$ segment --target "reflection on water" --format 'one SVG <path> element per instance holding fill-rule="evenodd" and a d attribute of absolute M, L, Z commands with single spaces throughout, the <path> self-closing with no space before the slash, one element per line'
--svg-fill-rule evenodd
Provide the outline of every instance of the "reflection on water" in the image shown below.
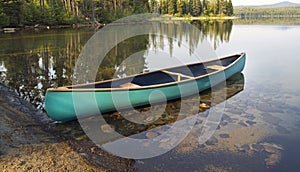
<path fill-rule="evenodd" d="M 85 42 L 89 39 L 93 32 L 88 30 L 50 30 L 52 31 L 38 32 L 31 32 L 8 34 L 0 34 L 0 42 L 1 40 L 0 48 L 1 74 L 1 82 L 15 89 L 18 94 L 23 98 L 31 102 L 38 107 L 42 107 L 43 97 L 47 88 L 51 86 L 65 85 L 70 83 L 72 79 L 73 67 L 75 65 L 75 61 L 81 50 Z"/>
<path fill-rule="evenodd" d="M 197 97 L 198 95 L 182 98 L 182 100 L 173 101 L 167 103 L 166 107 L 162 114 L 155 114 L 159 117 L 155 118 L 153 114 L 150 116 L 145 114 L 151 109 L 148 107 L 142 107 L 137 109 L 137 111 L 125 111 L 117 112 L 110 114 L 105 114 L 103 115 L 107 123 L 111 125 L 117 132 L 125 136 L 130 136 L 147 130 L 156 128 L 162 126 L 164 126 L 162 130 L 167 130 L 167 124 L 170 124 L 178 120 L 178 118 L 183 119 L 194 116 L 194 109 L 199 109 L 199 114 L 203 114 L 207 115 L 208 111 L 211 107 L 212 103 L 212 93 L 210 89 L 201 93 L 199 98 Z M 214 89 L 214 94 L 218 95 L 218 92 L 223 92 L 222 89 L 226 89 L 226 99 L 230 98 L 243 90 L 244 86 L 244 78 L 243 74 L 239 73 L 230 78 L 226 82 L 226 88 L 223 88 L 223 84 L 216 85 Z M 200 99 L 200 103 L 195 104 L 187 109 L 181 110 L 181 101 L 185 103 L 194 102 Z M 125 119 L 131 116 L 135 116 L 136 121 L 143 121 L 148 124 L 138 124 Z M 97 126 L 100 122 L 95 120 L 98 118 L 91 117 L 84 119 L 88 122 L 93 121 Z M 225 100 L 222 98 L 214 97 L 214 106 L 220 103 Z M 156 109 L 160 109 L 165 105 L 153 105 L 151 108 Z M 138 136 L 140 138 L 147 138 L 147 133 L 143 133 Z M 180 109 L 183 114 L 179 115 Z M 140 115 L 140 113 L 144 114 L 146 115 Z M 99 126 L 95 127 L 99 129 Z M 136 118 L 141 118 L 137 120 Z M 197 123 L 202 123 L 201 121 Z M 156 135 L 160 134 L 158 132 Z M 205 104 L 205 106 L 202 105 Z M 93 130 L 93 128 L 90 129 Z"/>
<path fill-rule="evenodd" d="M 74 67 L 79 54 L 84 45 L 90 37 L 94 34 L 93 30 L 86 29 L 78 30 L 56 30 L 32 32 L 22 32 L 11 34 L 0 34 L 0 70 L 1 76 L 0 81 L 14 89 L 23 98 L 31 102 L 39 108 L 42 108 L 45 92 L 47 88 L 67 85 L 72 85 L 73 71 Z M 193 22 L 194 25 L 200 29 L 200 32 L 191 32 L 177 21 L 170 23 L 163 23 L 159 26 L 158 31 L 162 36 L 152 34 L 137 36 L 124 41 L 115 46 L 105 57 L 98 71 L 96 80 L 111 79 L 114 75 L 120 77 L 148 70 L 154 70 L 153 66 L 157 66 L 160 64 L 162 69 L 170 65 L 176 65 L 176 63 L 172 64 L 172 54 L 182 48 L 180 44 L 183 44 L 184 50 L 189 52 L 189 57 L 183 57 L 184 63 L 190 63 L 200 59 L 195 58 L 197 54 L 193 54 L 198 47 L 200 42 L 207 37 L 213 39 L 216 45 L 221 41 L 229 39 L 232 26 L 232 22 L 227 21 L 221 22 Z M 143 58 L 139 57 L 123 62 L 126 58 L 139 51 L 145 51 Z M 165 57 L 165 62 L 161 64 L 162 60 L 153 58 L 158 56 L 154 52 L 168 52 L 160 57 Z"/>
<path fill-rule="evenodd" d="M 299 25 L 300 23 L 300 18 L 298 17 L 269 17 L 264 18 L 258 17 L 259 18 L 252 17 L 254 18 L 246 18 L 235 20 L 234 19 L 234 24 L 248 24 L 246 25 L 253 24 L 270 25 Z"/>

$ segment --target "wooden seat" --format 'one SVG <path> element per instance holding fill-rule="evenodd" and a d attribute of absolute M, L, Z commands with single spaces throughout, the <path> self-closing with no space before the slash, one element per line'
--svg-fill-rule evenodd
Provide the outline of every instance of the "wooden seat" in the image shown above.
<path fill-rule="evenodd" d="M 138 88 L 142 86 L 132 83 L 126 83 L 119 86 L 122 88 Z"/>
<path fill-rule="evenodd" d="M 224 70 L 226 67 L 219 65 L 210 65 L 212 66 L 207 66 L 206 69 L 217 70 Z"/>
<path fill-rule="evenodd" d="M 191 79 L 195 77 L 188 76 L 180 73 L 172 72 L 166 70 L 162 70 L 162 72 L 172 75 L 176 75 L 175 76 L 177 75 L 177 81 L 181 81 L 181 77 L 182 77 L 186 78 Z"/>

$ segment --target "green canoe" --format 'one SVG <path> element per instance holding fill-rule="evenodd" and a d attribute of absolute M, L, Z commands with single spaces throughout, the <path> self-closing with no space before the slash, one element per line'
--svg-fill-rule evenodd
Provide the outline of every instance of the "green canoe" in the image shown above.
<path fill-rule="evenodd" d="M 89 116 L 107 112 L 145 105 L 152 103 L 158 103 L 163 101 L 176 99 L 182 97 L 191 95 L 207 89 L 229 78 L 233 75 L 242 71 L 245 65 L 246 55 L 242 53 L 215 60 L 197 63 L 161 70 L 143 73 L 138 75 L 130 76 L 125 78 L 109 80 L 94 83 L 53 88 L 48 88 L 45 99 L 45 108 L 49 117 L 57 121 L 69 121 Z"/>

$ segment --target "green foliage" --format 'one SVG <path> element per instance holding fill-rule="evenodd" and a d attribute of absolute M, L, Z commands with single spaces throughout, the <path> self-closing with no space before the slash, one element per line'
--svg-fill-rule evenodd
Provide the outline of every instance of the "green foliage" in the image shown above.
<path fill-rule="evenodd" d="M 160 9 L 161 14 L 167 14 L 179 16 L 183 16 L 189 14 L 193 16 L 202 16 L 200 15 L 209 16 L 225 15 L 228 16 L 233 15 L 233 10 L 232 1 L 230 0 L 213 0 L 215 1 L 209 0 L 158 0 L 159 4 L 161 11 Z M 150 4 L 153 3 L 152 0 L 150 0 Z"/>
<path fill-rule="evenodd" d="M 225 14 L 229 15 L 227 16 L 232 16 L 234 13 L 234 9 L 232 3 L 232 2 L 233 1 L 229 0 L 227 4 L 226 2 L 226 13 Z"/>
<path fill-rule="evenodd" d="M 37 6 L 32 2 L 28 3 L 23 5 L 23 23 L 26 25 L 30 25 L 32 23 L 37 22 L 35 23 L 40 23 L 42 20 L 42 13 L 38 6 Z"/>
<path fill-rule="evenodd" d="M 168 14 L 172 14 L 173 15 L 177 13 L 177 0 L 169 0 L 168 3 Z"/>
<path fill-rule="evenodd" d="M 195 16 L 200 16 L 202 14 L 203 10 L 202 4 L 200 0 L 193 0 L 192 11 L 192 15 Z"/>
<path fill-rule="evenodd" d="M 46 25 L 50 25 L 71 24 L 81 22 L 87 22 L 92 23 L 96 21 L 103 23 L 107 23 L 116 20 L 125 16 L 141 13 L 151 12 L 150 11 L 154 12 L 158 4 L 156 0 L 151 0 L 152 4 L 148 4 L 148 0 L 121 0 L 123 1 L 115 0 L 0 0 L 0 18 L 1 16 L 0 26 L 13 26 L 34 25 L 39 24 Z"/>
<path fill-rule="evenodd" d="M 205 0 L 203 0 L 202 5 L 203 3 L 203 14 L 206 16 L 210 15 L 208 14 L 210 13 L 208 7 L 209 7 L 208 3 L 209 5 L 209 1 Z"/>
<path fill-rule="evenodd" d="M 125 0 L 121 1 L 115 0 L 100 0 L 98 1 L 88 9 L 95 9 L 90 11 L 86 10 L 83 10 L 87 12 L 83 14 L 92 21 L 94 17 L 94 19 L 103 23 L 108 23 L 123 17 L 136 14 L 142 13 L 151 12 L 152 9 L 153 13 L 157 8 L 159 8 L 156 2 L 149 2 L 148 4 L 148 0 Z"/>
<path fill-rule="evenodd" d="M 180 16 L 184 16 L 182 15 L 186 14 L 187 11 L 185 1 L 183 0 L 179 0 L 177 4 L 177 8 L 178 14 L 176 15 Z"/>
<path fill-rule="evenodd" d="M 50 22 L 52 22 L 48 24 L 56 24 L 54 25 L 61 24 L 65 24 L 66 22 L 65 18 L 66 12 L 64 9 L 63 2 L 59 0 L 52 0 L 51 4 L 49 5 L 53 8 L 50 9 Z"/>
<path fill-rule="evenodd" d="M 300 7 L 288 7 L 286 8 L 236 8 L 234 11 L 235 15 L 240 17 L 243 18 L 253 18 L 272 17 L 299 17 L 300 15 Z"/>
<path fill-rule="evenodd" d="M 162 14 L 167 14 L 179 16 L 185 16 L 189 14 L 193 16 L 197 16 L 204 15 L 208 16 L 223 15 L 233 15 L 233 9 L 231 0 L 213 0 L 215 1 L 207 0 L 0 0 L 0 26 L 14 26 L 35 25 L 39 24 L 44 25 L 55 25 L 81 23 L 83 22 L 90 23 L 98 22 L 103 23 L 108 23 L 123 17 L 136 14 L 151 12 L 153 13 L 158 12 Z"/>
<path fill-rule="evenodd" d="M 149 4 L 150 12 L 152 13 L 156 13 L 158 9 L 158 1 L 156 0 L 149 0 Z"/>
<path fill-rule="evenodd" d="M 3 8 L 3 4 L 1 2 L 0 7 L 0 28 L 1 26 L 5 26 L 9 25 L 9 18 L 4 12 Z"/>
<path fill-rule="evenodd" d="M 10 26 L 16 26 L 20 25 L 22 18 L 22 14 L 21 16 L 23 1 L 21 0 L 1 0 L 0 2 L 3 9 L 3 14 L 8 17 L 8 22 Z"/>
<path fill-rule="evenodd" d="M 230 16 L 229 12 L 228 14 L 227 11 L 227 6 L 230 6 L 230 4 L 227 3 L 230 3 L 225 0 L 220 0 L 220 4 L 219 13 L 221 15 L 226 15 Z M 231 4 L 231 6 L 233 10 L 232 2 Z M 232 12 L 233 14 L 233 11 Z"/>

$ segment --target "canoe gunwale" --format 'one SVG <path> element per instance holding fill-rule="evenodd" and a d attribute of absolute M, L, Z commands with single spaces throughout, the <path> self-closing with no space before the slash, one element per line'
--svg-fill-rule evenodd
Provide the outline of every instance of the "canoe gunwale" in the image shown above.
<path fill-rule="evenodd" d="M 222 60 L 236 56 L 240 56 L 228 65 L 221 70 L 217 70 L 206 74 L 195 77 L 191 76 L 188 78 L 184 80 L 177 81 L 159 84 L 149 85 L 137 87 L 129 88 L 100 88 L 67 88 L 70 87 L 74 87 L 74 86 L 78 87 L 91 85 L 95 85 L 107 82 L 112 82 L 118 80 L 125 79 L 123 78 L 113 79 L 107 80 L 91 83 L 66 86 L 55 88 L 49 88 L 48 87 L 47 92 L 95 92 L 116 91 L 127 91 L 132 90 L 149 89 L 163 87 L 175 85 L 190 82 L 195 81 L 199 79 L 214 75 L 218 73 L 222 72 L 239 62 L 241 58 L 243 58 L 245 54 L 244 52 L 240 53 L 228 56 L 218 59 L 211 60 L 203 62 L 199 62 L 191 64 L 186 65 L 186 66 L 190 66 L 199 64 L 203 64 Z M 149 72 L 145 73 L 128 76 L 128 78 L 130 77 L 134 78 L 135 76 L 146 75 L 151 73 L 167 71 L 171 69 L 177 68 L 181 66 L 175 66 L 177 67 L 168 68 Z"/>

